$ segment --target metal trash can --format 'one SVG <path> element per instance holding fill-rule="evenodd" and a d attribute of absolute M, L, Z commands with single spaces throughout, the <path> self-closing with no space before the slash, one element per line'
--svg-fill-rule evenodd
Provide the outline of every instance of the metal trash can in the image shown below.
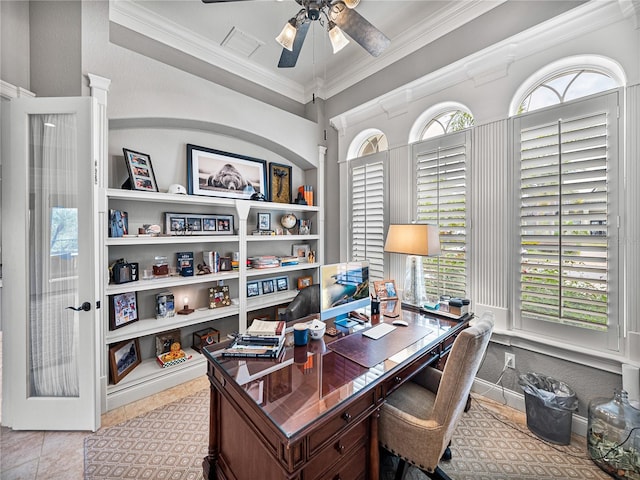
<path fill-rule="evenodd" d="M 571 439 L 572 412 L 577 409 L 578 401 L 575 393 L 568 385 L 553 378 L 536 373 L 530 372 L 519 376 L 519 383 L 524 392 L 527 424 L 528 429 L 542 439 L 555 444 L 568 445 Z"/>

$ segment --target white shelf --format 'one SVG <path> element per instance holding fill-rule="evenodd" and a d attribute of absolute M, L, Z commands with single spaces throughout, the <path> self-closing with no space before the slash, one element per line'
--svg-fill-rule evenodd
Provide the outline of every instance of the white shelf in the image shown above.
<path fill-rule="evenodd" d="M 110 246 L 141 245 L 166 245 L 182 244 L 239 242 L 239 235 L 197 235 L 175 236 L 136 236 L 135 235 L 123 237 L 111 237 L 105 240 L 105 245 Z"/>
<path fill-rule="evenodd" d="M 139 320 L 124 327 L 111 331 L 107 332 L 105 342 L 107 345 L 126 340 L 143 336 L 150 335 L 173 329 L 180 328 L 239 314 L 239 307 L 233 304 L 229 306 L 212 309 L 196 309 L 193 313 L 186 315 L 180 315 L 176 313 L 175 316 L 162 319 L 150 318 Z"/>
<path fill-rule="evenodd" d="M 112 395 L 153 380 L 171 374 L 176 374 L 200 365 L 206 365 L 206 358 L 201 354 L 190 348 L 185 348 L 184 351 L 187 357 L 192 357 L 182 363 L 169 367 L 164 368 L 160 366 L 155 357 L 144 360 L 137 366 L 123 379 L 119 383 L 114 385 L 110 384 L 107 388 L 107 395 Z"/>
<path fill-rule="evenodd" d="M 314 235 L 247 235 L 247 242 L 253 242 L 276 241 L 283 241 L 296 242 L 318 240 L 320 235 L 312 234 Z"/>
<path fill-rule="evenodd" d="M 295 298 L 298 292 L 297 290 L 288 290 L 285 292 L 277 292 L 269 294 L 264 294 L 257 297 L 252 297 L 247 300 L 247 310 L 249 311 L 289 302 L 294 298 Z"/>
<path fill-rule="evenodd" d="M 158 289 L 162 289 L 171 287 L 207 283 L 216 282 L 219 280 L 225 280 L 236 279 L 239 275 L 238 271 L 231 271 L 229 272 L 220 272 L 211 274 L 195 275 L 187 277 L 177 276 L 172 276 L 161 278 L 155 278 L 148 280 L 141 280 L 120 284 L 110 284 L 106 286 L 105 291 L 106 295 L 120 294 L 133 291 L 146 291 Z"/>
<path fill-rule="evenodd" d="M 317 263 L 312 263 L 305 262 L 294 265 L 280 267 L 267 268 L 257 269 L 247 269 L 246 277 L 250 277 L 287 273 L 287 272 L 304 270 L 313 269 L 317 269 L 320 265 Z"/>
<path fill-rule="evenodd" d="M 108 200 L 129 200 L 139 202 L 148 202 L 168 204 L 199 205 L 210 205 L 231 207 L 235 207 L 236 203 L 236 199 L 228 199 L 220 197 L 211 197 L 191 195 L 171 194 L 167 193 L 138 191 L 119 189 L 107 189 L 106 193 Z"/>

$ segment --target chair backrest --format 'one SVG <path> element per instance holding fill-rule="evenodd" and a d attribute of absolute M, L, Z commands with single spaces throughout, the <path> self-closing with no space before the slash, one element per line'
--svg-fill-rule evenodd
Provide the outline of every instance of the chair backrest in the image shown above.
<path fill-rule="evenodd" d="M 451 437 L 458 421 L 464 410 L 470 390 L 486 350 L 491 334 L 493 326 L 493 319 L 487 315 L 460 333 L 456 339 L 450 352 L 445 365 L 432 412 L 432 419 L 436 420 L 438 424 L 445 426 L 447 431 L 444 435 L 447 444 Z"/>
<path fill-rule="evenodd" d="M 295 298 L 287 307 L 282 315 L 282 320 L 289 321 L 298 319 L 314 313 L 320 313 L 320 284 L 313 284 L 300 290 Z"/>

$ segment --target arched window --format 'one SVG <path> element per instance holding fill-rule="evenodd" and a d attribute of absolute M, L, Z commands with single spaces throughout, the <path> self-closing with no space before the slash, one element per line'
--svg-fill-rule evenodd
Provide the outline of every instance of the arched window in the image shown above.
<path fill-rule="evenodd" d="M 616 88 L 626 83 L 625 76 L 619 64 L 605 57 L 593 55 L 591 56 L 573 56 L 556 61 L 539 70 L 526 80 L 516 92 L 511 103 L 509 112 L 512 116 L 559 104 Z"/>
<path fill-rule="evenodd" d="M 359 158 L 361 157 L 388 150 L 388 141 L 386 135 L 378 129 L 371 128 L 364 130 L 354 137 L 349 147 L 347 154 L 347 159 Z"/>
<path fill-rule="evenodd" d="M 430 121 L 424 128 L 420 136 L 420 140 L 424 140 L 430 138 L 448 133 L 456 132 L 472 126 L 474 122 L 473 116 L 468 112 L 460 110 L 452 110 L 443 113 Z"/>
<path fill-rule="evenodd" d="M 473 126 L 474 122 L 473 116 L 468 108 L 461 104 L 456 102 L 443 102 L 428 109 L 421 114 L 414 123 L 409 134 L 409 143 L 413 143 L 446 134 L 460 131 Z"/>

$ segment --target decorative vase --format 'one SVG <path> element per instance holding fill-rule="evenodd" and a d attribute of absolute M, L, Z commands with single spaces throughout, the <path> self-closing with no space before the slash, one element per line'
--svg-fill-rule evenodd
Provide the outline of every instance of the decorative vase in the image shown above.
<path fill-rule="evenodd" d="M 640 411 L 632 406 L 628 400 L 628 395 L 626 391 L 615 391 L 612 399 L 597 398 L 589 402 L 587 443 L 588 451 L 591 458 L 600 468 L 615 478 L 622 480 L 640 480 Z"/>

